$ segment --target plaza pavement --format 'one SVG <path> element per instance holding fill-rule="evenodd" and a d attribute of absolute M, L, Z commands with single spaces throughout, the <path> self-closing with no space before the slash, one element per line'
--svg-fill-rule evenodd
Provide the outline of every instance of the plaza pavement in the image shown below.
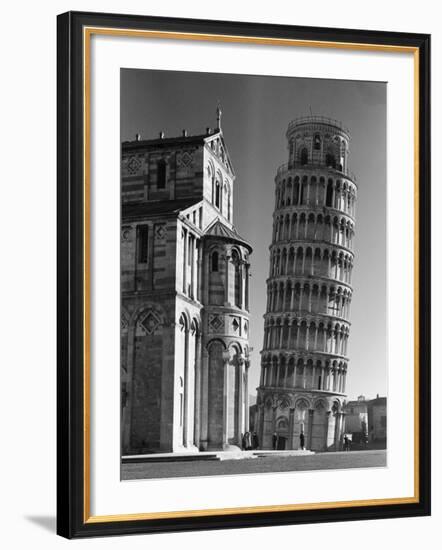
<path fill-rule="evenodd" d="M 297 471 L 358 468 L 386 467 L 387 463 L 386 450 L 369 450 L 367 451 L 335 452 L 318 453 L 298 456 L 269 456 L 240 460 L 205 461 L 194 460 L 190 462 L 183 462 L 127 463 L 122 465 L 122 480 L 143 479 L 225 475 L 267 473 Z"/>

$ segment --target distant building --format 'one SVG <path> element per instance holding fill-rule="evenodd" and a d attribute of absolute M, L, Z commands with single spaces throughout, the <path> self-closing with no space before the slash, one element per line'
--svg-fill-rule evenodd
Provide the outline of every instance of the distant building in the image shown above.
<path fill-rule="evenodd" d="M 343 409 L 345 416 L 345 433 L 351 435 L 353 445 L 363 444 L 368 446 L 385 447 L 387 436 L 387 399 L 378 395 L 375 399 L 367 400 L 362 394 L 357 400 L 349 401 L 345 404 Z"/>
<path fill-rule="evenodd" d="M 368 433 L 370 442 L 386 443 L 387 435 L 387 398 L 377 396 L 376 398 L 368 402 L 368 425 L 369 431 Z"/>
<path fill-rule="evenodd" d="M 360 395 L 356 401 L 349 401 L 344 405 L 345 421 L 345 434 L 351 434 L 353 443 L 355 444 L 367 442 L 368 434 L 368 406 L 364 395 Z"/>

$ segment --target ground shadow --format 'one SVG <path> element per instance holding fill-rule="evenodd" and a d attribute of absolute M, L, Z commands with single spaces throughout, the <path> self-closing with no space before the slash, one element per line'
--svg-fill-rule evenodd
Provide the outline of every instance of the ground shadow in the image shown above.
<path fill-rule="evenodd" d="M 55 516 L 25 516 L 25 519 L 35 524 L 48 531 L 55 533 L 56 529 L 56 520 Z"/>

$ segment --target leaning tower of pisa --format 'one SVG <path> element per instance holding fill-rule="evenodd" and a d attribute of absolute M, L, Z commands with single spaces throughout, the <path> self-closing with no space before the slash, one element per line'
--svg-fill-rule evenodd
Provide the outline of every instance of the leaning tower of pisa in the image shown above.
<path fill-rule="evenodd" d="M 347 348 L 350 329 L 349 314 L 352 293 L 353 243 L 357 186 L 354 177 L 348 169 L 349 132 L 340 122 L 320 116 L 297 118 L 289 124 L 286 136 L 288 143 L 288 162 L 277 169 L 272 242 L 270 246 L 270 270 L 267 282 L 267 302 L 260 382 L 257 403 L 259 439 L 262 448 L 299 449 L 303 442 L 307 450 L 335 450 L 340 448 L 343 428 L 342 404 L 344 399 L 348 361 Z"/>

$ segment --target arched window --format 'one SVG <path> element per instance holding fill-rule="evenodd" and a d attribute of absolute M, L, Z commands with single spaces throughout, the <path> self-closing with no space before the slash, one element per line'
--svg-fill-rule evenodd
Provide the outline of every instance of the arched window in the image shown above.
<path fill-rule="evenodd" d="M 138 263 L 147 263 L 148 259 L 148 224 L 137 225 L 137 235 L 138 257 Z"/>
<path fill-rule="evenodd" d="M 314 149 L 316 150 L 320 150 L 321 148 L 321 139 L 319 134 L 315 134 L 314 139 Z"/>
<path fill-rule="evenodd" d="M 234 302 L 236 307 L 242 307 L 241 300 L 242 285 L 241 276 L 241 271 L 240 258 L 238 253 L 235 249 L 232 253 L 232 261 L 234 268 Z"/>
<path fill-rule="evenodd" d="M 157 189 L 164 189 L 166 185 L 166 163 L 164 159 L 162 159 L 158 162 L 157 167 Z"/>
<path fill-rule="evenodd" d="M 333 192 L 332 183 L 330 180 L 327 186 L 326 201 L 326 206 L 331 207 L 332 205 L 332 200 Z"/>
<path fill-rule="evenodd" d="M 330 153 L 329 152 L 326 156 L 326 166 L 335 169 L 336 167 L 336 160 L 334 155 Z"/>
<path fill-rule="evenodd" d="M 303 176 L 303 180 L 300 189 L 300 197 L 299 204 L 301 205 L 305 204 L 306 198 L 307 178 Z"/>
<path fill-rule="evenodd" d="M 214 272 L 218 272 L 219 270 L 219 255 L 217 251 L 215 251 L 212 253 L 211 260 L 211 271 Z"/>
<path fill-rule="evenodd" d="M 221 195 L 221 189 L 220 182 L 218 181 L 216 181 L 215 188 L 215 206 L 218 208 L 220 208 Z"/>
<path fill-rule="evenodd" d="M 307 148 L 303 148 L 301 151 L 300 162 L 301 160 L 301 165 L 306 165 L 308 162 L 308 153 Z"/>
<path fill-rule="evenodd" d="M 299 178 L 297 177 L 295 178 L 294 187 L 294 204 L 297 205 L 299 200 Z"/>

